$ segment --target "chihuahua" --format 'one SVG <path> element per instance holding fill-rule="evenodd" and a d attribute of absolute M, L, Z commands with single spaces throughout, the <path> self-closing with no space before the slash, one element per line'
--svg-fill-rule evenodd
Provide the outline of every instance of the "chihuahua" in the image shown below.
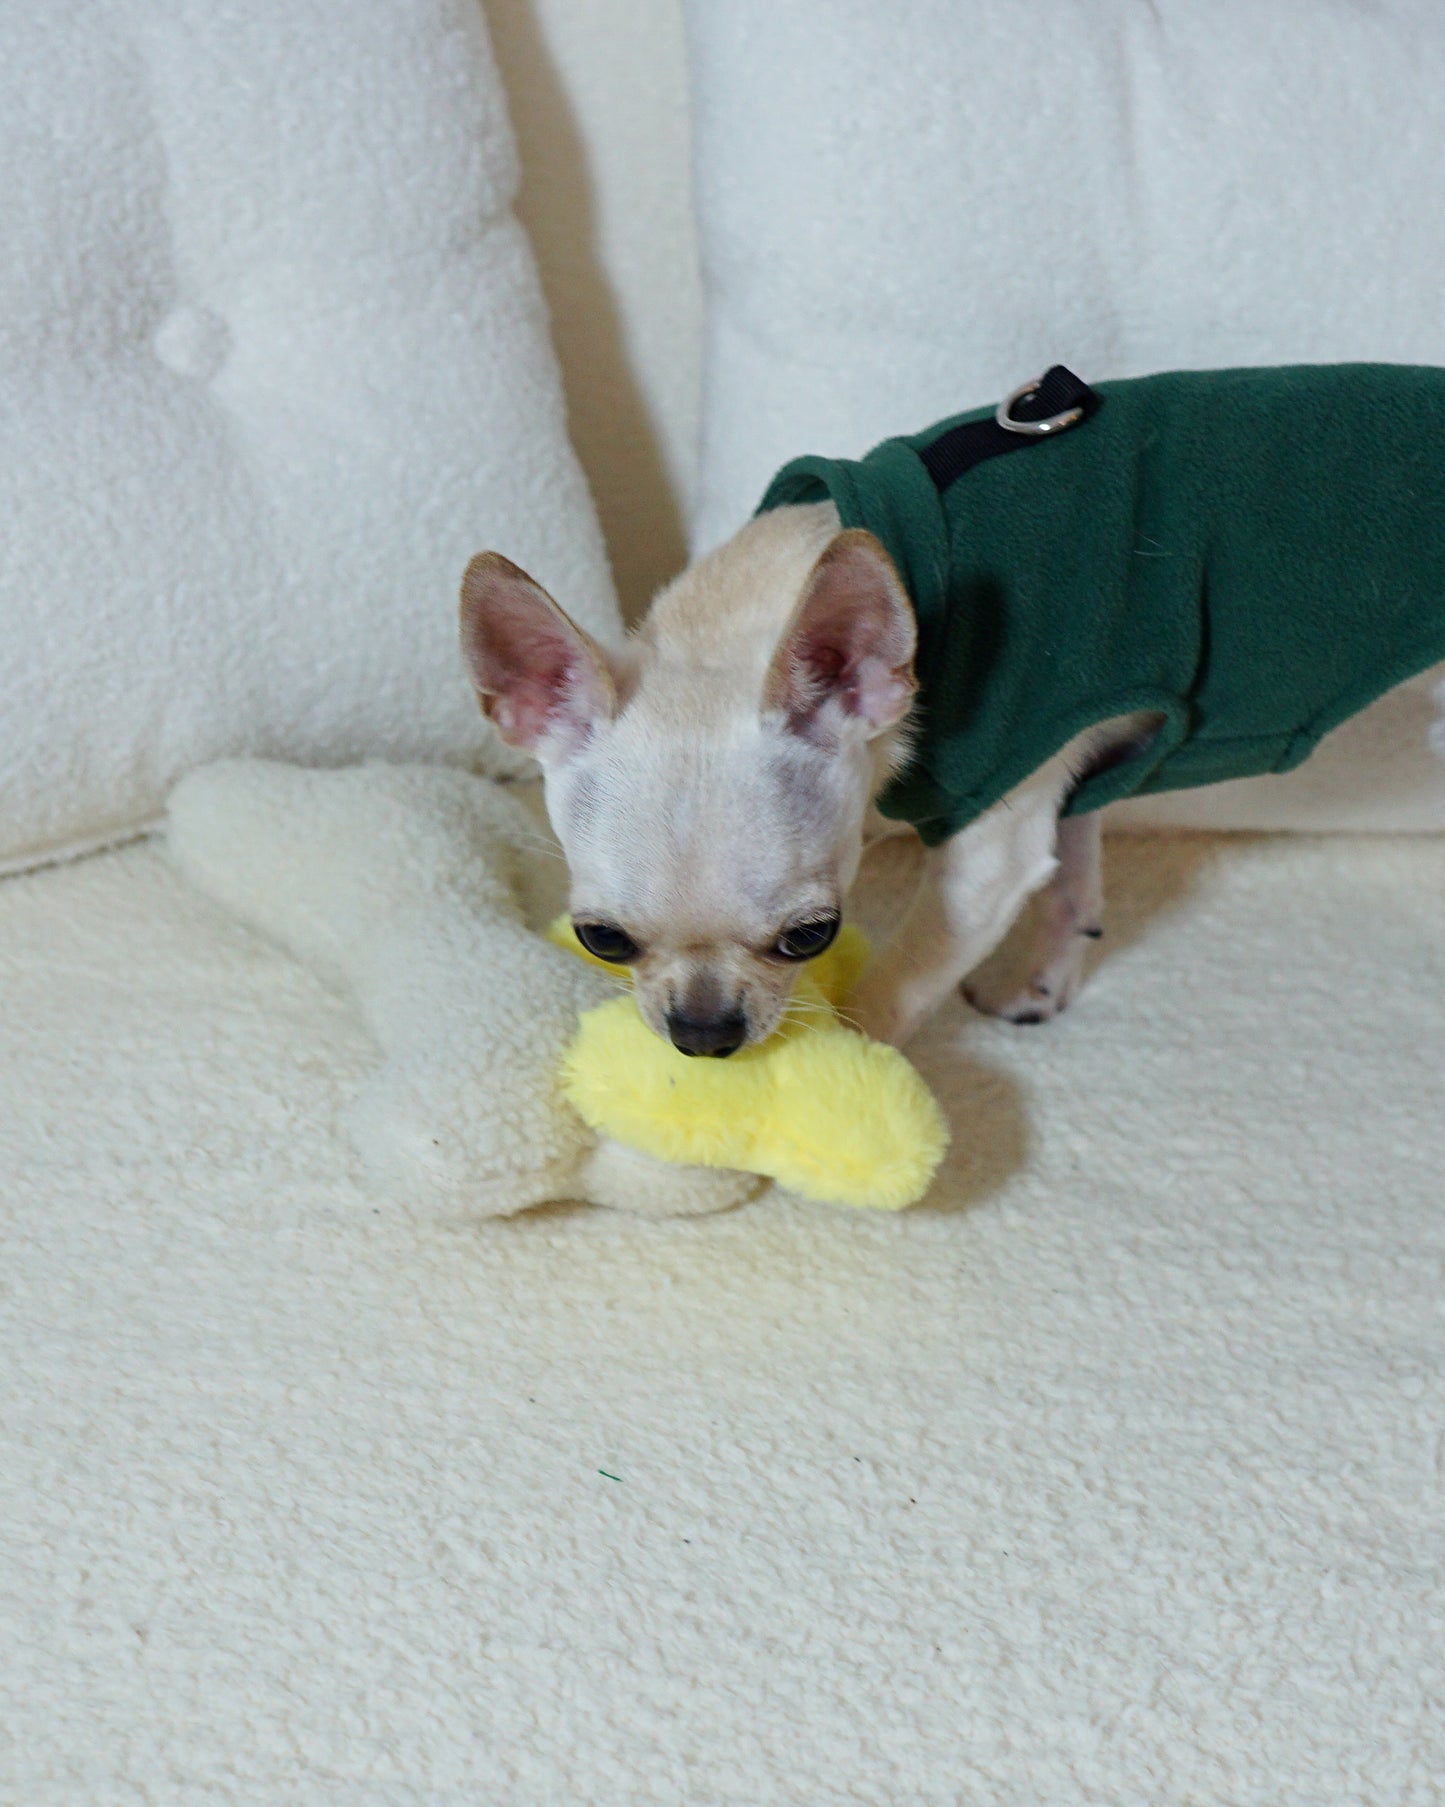
<path fill-rule="evenodd" d="M 871 806 L 910 767 L 921 616 L 890 549 L 831 497 L 794 482 L 722 546 L 700 558 L 661 593 L 621 649 L 604 648 L 578 628 L 528 575 L 494 551 L 473 559 L 462 586 L 463 657 L 484 710 L 504 739 L 541 763 L 548 812 L 571 871 L 571 911 L 580 940 L 596 957 L 631 968 L 639 1008 L 652 1029 L 688 1055 L 722 1057 L 767 1038 L 786 1010 L 797 969 L 832 942 L 865 846 L 883 825 Z M 849 1018 L 867 1034 L 900 1046 L 959 984 L 975 1007 L 1019 1023 L 1044 1023 L 1066 1008 L 1079 988 L 1089 947 L 1102 932 L 1100 813 L 1067 813 L 1083 785 L 1170 742 L 1174 701 L 1135 685 L 1129 707 L 1074 727 L 1038 764 L 965 822 L 931 838 L 919 887 L 895 933 L 849 1002 Z M 1124 433 L 1137 400 L 1144 418 L 1160 419 L 1161 392 L 1142 389 L 1177 377 L 1082 388 L 1092 406 L 1052 411 L 1068 427 L 1092 413 Z M 1037 893 L 1021 986 L 969 981 Z M 983 459 L 993 456 L 977 429 L 1015 434 L 1043 423 L 1008 411 L 1040 385 L 1024 385 L 993 415 L 956 426 Z M 962 481 L 946 459 L 929 464 L 940 492 Z M 1445 625 L 1420 655 L 1414 670 L 1445 656 Z M 945 440 L 934 428 L 905 444 L 928 454 Z M 981 469 L 1023 471 L 1041 452 Z"/>

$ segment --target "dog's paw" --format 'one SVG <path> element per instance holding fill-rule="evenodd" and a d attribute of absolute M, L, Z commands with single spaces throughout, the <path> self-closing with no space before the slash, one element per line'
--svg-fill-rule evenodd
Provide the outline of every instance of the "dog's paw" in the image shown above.
<path fill-rule="evenodd" d="M 990 962 L 963 981 L 959 989 L 967 1002 L 976 1010 L 1022 1027 L 1049 1023 L 1070 1006 L 1083 984 L 1088 946 L 1098 936 L 1086 930 L 1076 935 L 1073 944 L 1047 963 L 1036 968 L 1020 983 L 1017 966 Z"/>

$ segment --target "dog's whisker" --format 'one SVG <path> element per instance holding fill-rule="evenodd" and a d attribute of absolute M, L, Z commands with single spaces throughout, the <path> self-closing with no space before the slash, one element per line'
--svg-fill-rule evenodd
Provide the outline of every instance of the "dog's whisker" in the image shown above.
<path fill-rule="evenodd" d="M 540 853 L 557 860 L 563 860 L 565 857 L 555 843 L 539 835 L 534 837 L 518 833 L 513 842 L 517 848 L 528 853 Z"/>
<path fill-rule="evenodd" d="M 849 1020 L 843 1011 L 831 1005 L 810 1003 L 795 1003 L 785 1007 L 780 1020 L 787 1022 L 794 1022 L 806 1025 L 821 1020 Z"/>

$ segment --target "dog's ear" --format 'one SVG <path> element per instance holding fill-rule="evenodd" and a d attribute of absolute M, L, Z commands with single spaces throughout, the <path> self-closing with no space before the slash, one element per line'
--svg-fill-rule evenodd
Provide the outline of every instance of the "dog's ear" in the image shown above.
<path fill-rule="evenodd" d="M 484 712 L 508 743 L 545 761 L 562 759 L 585 743 L 595 728 L 613 715 L 618 697 L 604 650 L 572 622 L 535 580 L 500 554 L 488 551 L 475 556 L 467 567 L 461 590 L 460 627 L 463 658 Z"/>
<path fill-rule="evenodd" d="M 896 724 L 909 709 L 917 686 L 912 670 L 917 628 L 910 602 L 889 555 L 874 535 L 859 528 L 837 534 L 816 562 L 770 668 L 764 691 L 764 708 L 782 712 L 796 733 L 827 732 L 829 715 L 859 725 L 869 738 Z"/>

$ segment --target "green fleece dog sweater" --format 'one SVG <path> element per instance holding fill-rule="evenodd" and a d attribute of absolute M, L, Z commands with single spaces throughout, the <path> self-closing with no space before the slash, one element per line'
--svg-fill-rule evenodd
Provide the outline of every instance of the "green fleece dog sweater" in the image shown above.
<path fill-rule="evenodd" d="M 775 476 L 759 509 L 832 499 L 844 525 L 872 531 L 891 555 L 918 615 L 920 696 L 912 755 L 879 804 L 935 844 L 963 828 L 1092 723 L 1136 711 L 1159 711 L 1161 731 L 1119 763 L 1083 779 L 1067 809 L 1080 814 L 1120 798 L 1296 767 L 1330 729 L 1406 678 L 1445 657 L 1445 371 L 1414 366 L 1343 365 L 1173 373 L 1088 387 L 1056 367 L 1039 392 L 1082 404 L 1085 418 L 1047 438 L 1011 435 L 984 409 L 882 444 L 860 461 L 804 456 Z"/>

